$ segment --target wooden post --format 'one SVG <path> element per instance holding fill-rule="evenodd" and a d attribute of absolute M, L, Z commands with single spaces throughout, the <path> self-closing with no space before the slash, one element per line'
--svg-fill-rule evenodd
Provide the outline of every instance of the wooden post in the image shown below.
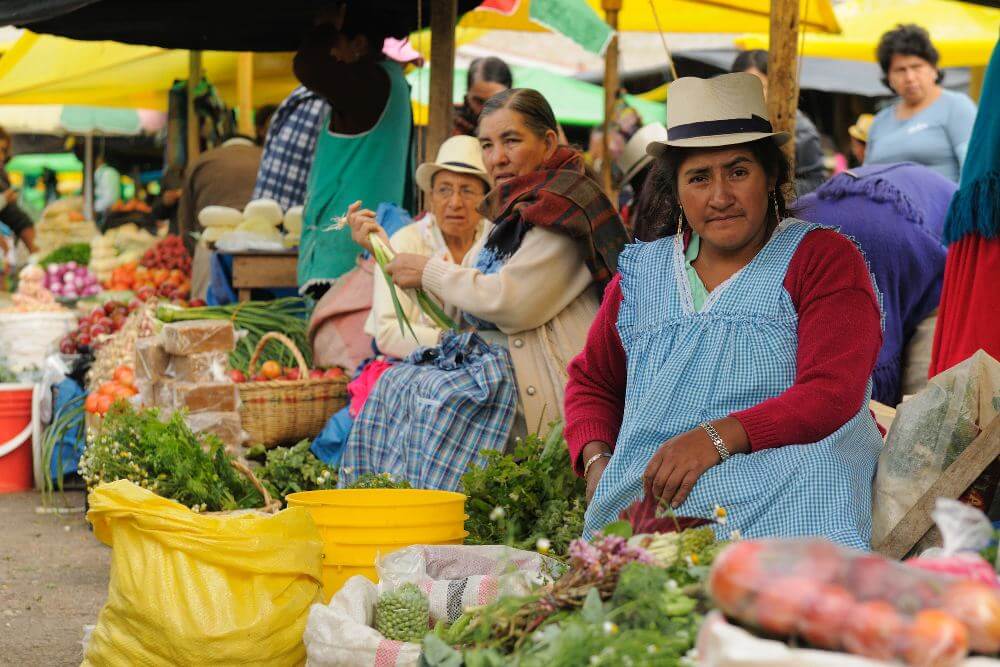
<path fill-rule="evenodd" d="M 969 68 L 970 77 L 968 94 L 977 104 L 980 100 L 981 94 L 985 76 L 986 66 L 976 66 Z"/>
<path fill-rule="evenodd" d="M 434 158 L 441 144 L 451 135 L 452 129 L 454 63 L 455 53 L 456 0 L 432 0 L 430 23 L 432 37 L 430 63 L 430 85 L 427 133 L 421 162 Z"/>
<path fill-rule="evenodd" d="M 89 221 L 95 221 L 94 200 L 94 161 L 93 132 L 92 130 L 85 135 L 84 156 L 84 180 L 83 189 L 84 217 Z"/>
<path fill-rule="evenodd" d="M 255 127 L 253 113 L 253 87 L 254 65 L 252 52 L 240 52 L 237 57 L 237 89 L 238 111 L 238 132 L 251 137 L 255 137 Z"/>
<path fill-rule="evenodd" d="M 602 7 L 605 13 L 606 21 L 614 33 L 607 47 L 605 55 L 604 90 L 605 99 L 602 144 L 601 178 L 603 187 L 607 195 L 611 197 L 613 191 L 612 172 L 612 161 L 610 155 L 610 133 L 612 118 L 617 100 L 617 94 L 619 86 L 618 72 L 619 68 L 618 59 L 619 55 L 618 44 L 618 14 L 622 6 L 622 0 L 602 0 Z M 617 201 L 613 196 L 611 201 Z"/>
<path fill-rule="evenodd" d="M 186 110 L 187 128 L 187 147 L 186 164 L 190 165 L 200 153 L 200 127 L 194 106 L 195 91 L 202 78 L 202 51 L 192 50 L 189 54 L 189 69 L 187 85 L 187 106 Z"/>
<path fill-rule="evenodd" d="M 770 120 L 776 131 L 790 132 L 791 138 L 783 147 L 791 162 L 794 174 L 795 140 L 795 123 L 799 97 L 798 74 L 799 0 L 771 0 L 767 103 Z"/>

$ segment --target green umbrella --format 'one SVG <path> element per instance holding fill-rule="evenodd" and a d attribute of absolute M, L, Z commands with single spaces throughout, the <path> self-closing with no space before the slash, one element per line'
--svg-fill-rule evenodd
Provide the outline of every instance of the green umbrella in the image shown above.
<path fill-rule="evenodd" d="M 604 93 L 600 86 L 538 68 L 512 67 L 513 80 L 515 87 L 534 88 L 543 94 L 552 107 L 558 121 L 564 125 L 581 126 L 596 126 L 603 123 L 604 107 Z M 411 96 L 414 106 L 414 116 L 418 124 L 426 124 L 429 90 L 429 72 L 425 68 L 412 71 L 407 77 L 412 89 Z M 644 124 L 655 121 L 665 122 L 665 108 L 662 103 L 652 102 L 627 94 L 624 99 L 641 115 Z M 462 103 L 466 90 L 466 69 L 456 69 L 454 73 L 453 98 L 454 103 Z"/>

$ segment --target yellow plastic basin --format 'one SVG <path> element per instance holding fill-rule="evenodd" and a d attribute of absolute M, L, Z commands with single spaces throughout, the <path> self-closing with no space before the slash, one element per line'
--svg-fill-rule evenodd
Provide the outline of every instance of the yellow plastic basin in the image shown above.
<path fill-rule="evenodd" d="M 376 582 L 375 562 L 377 557 L 414 544 L 461 544 L 467 535 L 463 525 L 467 517 L 464 510 L 466 497 L 462 494 L 444 491 L 397 489 L 314 490 L 291 494 L 286 497 L 288 506 L 299 506 L 309 511 L 319 529 L 324 545 L 323 585 L 326 602 L 351 576 L 362 575 Z"/>

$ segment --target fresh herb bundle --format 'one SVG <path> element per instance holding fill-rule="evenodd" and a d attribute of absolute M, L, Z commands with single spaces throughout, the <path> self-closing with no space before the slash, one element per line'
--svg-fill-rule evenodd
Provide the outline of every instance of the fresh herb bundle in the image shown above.
<path fill-rule="evenodd" d="M 565 555 L 571 541 L 582 534 L 585 508 L 585 482 L 573 473 L 566 443 L 562 436 L 562 423 L 556 422 L 544 440 L 535 434 L 518 441 L 512 454 L 490 451 L 483 453 L 484 465 L 472 465 L 461 481 L 463 492 L 468 496 L 467 507 L 469 518 L 466 524 L 468 544 L 508 544 L 517 548 L 532 549 L 544 544 L 557 556 Z"/>
<path fill-rule="evenodd" d="M 412 485 L 406 479 L 398 478 L 389 473 L 366 473 L 357 478 L 354 482 L 347 486 L 348 489 L 413 489 Z"/>
<path fill-rule="evenodd" d="M 248 335 L 238 339 L 235 350 L 229 354 L 230 367 L 246 372 L 249 361 L 257 344 L 266 333 L 276 331 L 283 333 L 293 341 L 302 353 L 308 365 L 312 366 L 311 349 L 307 333 L 308 321 L 312 309 L 306 300 L 296 297 L 287 297 L 265 302 L 250 301 L 220 306 L 208 306 L 192 308 L 180 308 L 169 306 L 161 306 L 156 313 L 158 319 L 164 322 L 173 322 L 189 320 L 214 319 L 231 321 L 236 329 L 248 331 Z M 269 341 L 262 353 L 260 361 L 274 360 L 283 366 L 298 367 L 291 351 L 277 341 Z"/>
<path fill-rule="evenodd" d="M 255 487 L 231 466 L 231 457 L 220 440 L 212 434 L 196 434 L 186 425 L 182 411 L 174 412 L 169 419 L 162 421 L 156 409 L 136 411 L 126 403 L 118 402 L 106 414 L 97 433 L 88 444 L 80 461 L 79 471 L 90 489 L 101 483 L 125 479 L 197 511 L 218 511 L 262 507 L 263 499 Z"/>
<path fill-rule="evenodd" d="M 51 264 L 64 264 L 72 261 L 79 265 L 84 266 L 89 264 L 91 257 L 91 247 L 89 243 L 74 243 L 65 245 L 59 247 L 49 253 L 38 262 L 44 269 Z"/>
<path fill-rule="evenodd" d="M 291 493 L 314 490 L 333 489 L 337 487 L 337 470 L 327 466 L 310 451 L 310 440 L 303 440 L 292 447 L 278 447 L 268 450 L 265 455 L 265 463 L 254 470 L 258 478 L 274 498 L 280 500 L 284 504 L 286 496 Z"/>

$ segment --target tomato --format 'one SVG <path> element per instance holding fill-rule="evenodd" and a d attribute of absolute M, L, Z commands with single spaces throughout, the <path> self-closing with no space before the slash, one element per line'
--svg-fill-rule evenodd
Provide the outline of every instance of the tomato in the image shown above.
<path fill-rule="evenodd" d="M 119 366 L 114 373 L 114 380 L 125 386 L 134 386 L 134 372 L 130 366 Z"/>
<path fill-rule="evenodd" d="M 747 613 L 754 624 L 767 633 L 784 637 L 794 635 L 800 617 L 812 607 L 813 601 L 822 589 L 822 582 L 802 576 L 791 576 L 771 581 L 755 598 Z"/>
<path fill-rule="evenodd" d="M 892 660 L 897 653 L 901 637 L 906 630 L 906 623 L 891 604 L 882 600 L 873 600 L 856 604 L 849 612 L 843 628 L 843 645 L 850 653 L 883 660 Z"/>
<path fill-rule="evenodd" d="M 320 379 L 324 377 L 324 372 L 320 369 L 311 369 L 308 375 L 310 379 Z"/>
<path fill-rule="evenodd" d="M 327 379 L 336 379 L 344 377 L 346 374 L 343 369 L 337 367 L 333 367 L 328 369 L 323 373 L 323 377 Z"/>
<path fill-rule="evenodd" d="M 978 653 L 992 654 L 1000 651 L 1000 593 L 995 589 L 985 584 L 968 580 L 958 580 L 949 586 L 944 595 L 942 608 L 963 623 L 968 628 L 971 649 Z"/>
<path fill-rule="evenodd" d="M 100 395 L 96 393 L 90 393 L 87 397 L 85 401 L 85 411 L 91 413 L 96 413 L 98 410 L 98 403 Z"/>
<path fill-rule="evenodd" d="M 840 549 L 834 544 L 825 540 L 812 540 L 803 547 L 802 555 L 795 563 L 793 569 L 794 573 L 806 576 L 813 580 L 823 583 L 831 583 L 840 579 L 846 566 L 846 561 Z"/>
<path fill-rule="evenodd" d="M 810 606 L 804 610 L 797 624 L 798 634 L 815 647 L 833 650 L 840 649 L 842 638 L 841 633 L 848 616 L 855 604 L 855 600 L 844 588 L 834 585 L 823 585 L 819 589 Z"/>
<path fill-rule="evenodd" d="M 251 379 L 252 382 L 261 382 L 268 381 L 268 378 L 264 376 L 260 373 L 256 373 L 258 374 L 253 375 Z"/>
<path fill-rule="evenodd" d="M 870 554 L 855 557 L 848 563 L 847 580 L 847 586 L 859 600 L 884 599 L 888 587 L 891 580 L 896 574 L 888 560 L 881 556 Z"/>
<path fill-rule="evenodd" d="M 235 383 L 243 383 L 247 381 L 245 374 L 241 371 L 237 369 L 232 369 L 228 371 L 228 375 L 231 381 Z"/>
<path fill-rule="evenodd" d="M 927 609 L 918 612 L 904 634 L 901 655 L 907 664 L 916 667 L 949 667 L 959 664 L 968 652 L 969 636 L 967 628 L 959 621 L 949 614 L 937 609 Z"/>
<path fill-rule="evenodd" d="M 260 373 L 266 378 L 272 380 L 277 378 L 282 375 L 282 367 L 275 360 L 268 360 L 260 367 Z"/>
<path fill-rule="evenodd" d="M 113 403 L 113 398 L 109 395 L 100 395 L 97 402 L 96 407 L 96 412 L 103 415 L 107 412 Z"/>
<path fill-rule="evenodd" d="M 98 394 L 108 396 L 112 396 L 116 387 L 116 383 L 112 381 L 101 383 L 98 389 Z"/>
<path fill-rule="evenodd" d="M 138 391 L 131 387 L 122 385 L 117 385 L 111 395 L 114 400 L 126 400 L 135 394 Z"/>
<path fill-rule="evenodd" d="M 296 368 L 289 368 L 285 370 L 284 375 L 287 380 L 294 381 L 299 380 L 300 376 L 300 371 Z"/>
<path fill-rule="evenodd" d="M 712 567 L 709 580 L 709 590 L 712 597 L 723 611 L 734 616 L 739 616 L 765 582 L 759 561 L 762 544 L 754 541 L 738 541 L 726 548 L 716 559 Z"/>

